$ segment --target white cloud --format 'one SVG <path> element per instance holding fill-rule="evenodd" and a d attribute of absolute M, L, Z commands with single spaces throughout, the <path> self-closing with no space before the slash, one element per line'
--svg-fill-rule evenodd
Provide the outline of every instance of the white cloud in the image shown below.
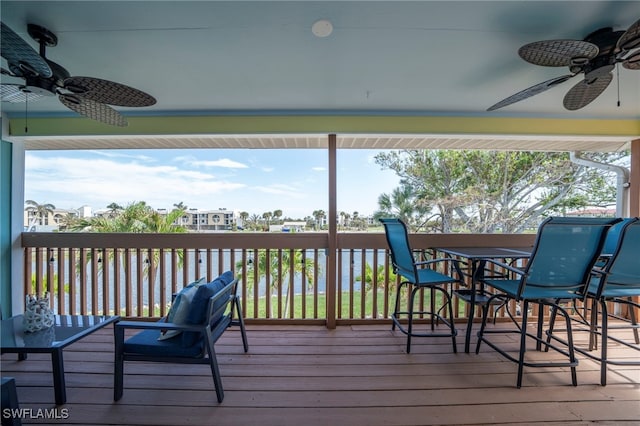
<path fill-rule="evenodd" d="M 248 166 L 239 162 L 238 162 L 225 158 L 217 160 L 201 160 L 191 161 L 190 165 L 194 166 L 209 167 L 213 167 L 232 168 L 236 169 L 239 168 L 248 168 Z"/>
<path fill-rule="evenodd" d="M 268 186 L 255 186 L 254 189 L 264 193 L 282 196 L 297 199 L 305 198 L 306 196 L 305 192 L 302 192 L 295 188 L 294 187 L 282 184 L 275 184 Z"/>
<path fill-rule="evenodd" d="M 170 208 L 181 201 L 190 208 L 206 209 L 225 208 L 255 213 L 280 209 L 287 217 L 302 218 L 311 214 L 313 210 L 328 208 L 327 167 L 318 166 L 317 154 L 292 150 L 262 150 L 227 153 L 223 150 L 151 150 L 140 155 L 138 150 L 114 150 L 109 152 L 99 151 L 26 151 L 25 156 L 25 199 L 32 199 L 40 203 L 50 203 L 59 208 L 76 208 L 89 204 L 94 210 L 103 209 L 113 201 L 123 206 L 135 201 L 144 201 L 154 208 Z M 341 153 L 338 176 L 338 210 L 351 212 L 356 210 L 364 215 L 377 209 L 377 198 L 381 192 L 389 192 L 399 181 L 393 173 L 367 164 L 365 153 L 357 152 Z"/>
<path fill-rule="evenodd" d="M 154 157 L 143 155 L 135 155 L 126 153 L 122 153 L 122 151 L 110 150 L 91 150 L 86 152 L 88 152 L 92 154 L 110 158 L 126 158 L 135 159 L 143 161 L 155 161 Z"/>
<path fill-rule="evenodd" d="M 25 159 L 27 181 L 25 198 L 50 202 L 61 208 L 77 207 L 84 204 L 88 204 L 97 209 L 114 202 L 121 204 L 143 200 L 155 208 L 170 207 L 166 205 L 182 201 L 197 208 L 208 208 L 210 203 L 203 195 L 212 196 L 244 188 L 246 184 L 215 179 L 214 175 L 191 170 L 184 170 L 174 166 L 158 166 L 129 162 L 124 163 L 101 158 L 90 160 L 64 157 L 42 158 L 28 154 Z"/>

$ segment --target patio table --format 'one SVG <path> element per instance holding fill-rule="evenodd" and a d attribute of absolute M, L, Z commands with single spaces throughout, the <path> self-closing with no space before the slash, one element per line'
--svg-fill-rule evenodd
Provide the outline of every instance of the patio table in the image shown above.
<path fill-rule="evenodd" d="M 478 285 L 484 277 L 485 271 L 485 267 L 487 259 L 510 259 L 515 260 L 529 258 L 533 247 L 519 247 L 515 248 L 493 247 L 433 247 L 434 250 L 441 252 L 451 257 L 458 257 L 467 260 L 471 266 L 471 284 L 469 290 L 460 290 L 456 291 L 459 297 L 470 304 L 465 340 L 465 353 L 469 353 L 472 326 L 475 313 L 475 305 L 486 303 L 488 297 L 480 283 L 480 288 Z"/>
<path fill-rule="evenodd" d="M 61 315 L 56 315 L 54 325 L 49 328 L 30 333 L 25 333 L 23 327 L 23 315 L 18 315 L 1 321 L 1 342 L 0 353 L 18 353 L 18 360 L 25 360 L 28 353 L 51 353 L 55 399 L 55 404 L 60 405 L 66 403 L 66 392 L 63 357 L 63 348 L 73 343 L 105 326 L 118 320 L 119 316 Z"/>

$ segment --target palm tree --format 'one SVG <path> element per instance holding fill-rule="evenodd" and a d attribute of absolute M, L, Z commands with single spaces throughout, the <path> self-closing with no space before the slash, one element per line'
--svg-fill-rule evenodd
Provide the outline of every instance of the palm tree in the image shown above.
<path fill-rule="evenodd" d="M 326 215 L 327 214 L 323 211 L 325 210 L 314 210 L 312 214 L 315 220 L 315 228 L 318 229 L 322 222 L 321 221 Z"/>
<path fill-rule="evenodd" d="M 239 213 L 240 220 L 241 218 L 243 228 L 247 229 L 247 224 L 249 217 L 250 216 L 248 212 L 244 211 L 243 211 Z"/>
<path fill-rule="evenodd" d="M 252 214 L 249 218 L 249 222 L 251 226 L 252 229 L 254 230 L 258 229 L 260 220 L 260 216 L 256 214 Z"/>
<path fill-rule="evenodd" d="M 95 232 L 160 233 L 187 233 L 186 227 L 176 224 L 184 214 L 185 209 L 175 209 L 166 215 L 158 213 L 143 201 L 131 203 L 114 217 L 101 216 L 79 221 L 73 228 L 75 231 Z M 160 249 L 152 249 L 149 254 L 149 262 L 145 264 L 145 273 L 149 271 L 149 267 L 153 265 L 154 271 L 153 277 L 158 279 L 157 268 L 159 267 Z M 178 250 L 178 261 L 181 265 L 183 261 L 183 252 Z M 87 263 L 91 263 L 92 257 L 90 251 L 86 258 Z M 108 258 L 114 257 L 114 252 L 109 250 Z M 100 268 L 102 268 L 106 262 L 100 262 Z M 126 260 L 124 252 L 122 260 Z M 76 267 L 79 271 L 80 264 Z M 149 309 L 154 309 L 150 305 Z"/>
<path fill-rule="evenodd" d="M 34 212 L 34 215 L 29 225 L 29 229 L 30 228 L 37 223 L 41 225 L 45 224 L 46 220 L 49 214 L 53 214 L 55 207 L 53 204 L 46 203 L 40 204 L 35 201 L 31 200 L 26 200 L 25 203 L 27 206 L 24 210 Z"/>
<path fill-rule="evenodd" d="M 286 283 L 285 305 L 284 303 L 283 312 L 287 311 L 289 304 L 289 296 L 290 292 L 288 286 L 289 280 L 289 266 L 281 268 L 281 275 L 278 274 L 278 267 L 280 264 L 285 265 L 289 265 L 293 262 L 295 276 L 299 276 L 304 272 L 305 279 L 307 283 L 308 288 L 312 288 L 314 276 L 314 259 L 305 257 L 303 262 L 303 250 L 293 251 L 294 258 L 291 260 L 290 250 L 274 251 L 269 251 L 269 257 L 267 260 L 267 250 L 259 249 L 257 258 L 250 261 L 247 266 L 247 276 L 243 278 L 242 273 L 243 265 L 242 261 L 236 262 L 236 270 L 241 271 L 237 274 L 240 281 L 247 284 L 247 293 L 251 294 L 250 290 L 253 284 L 256 273 L 258 274 L 257 280 L 259 281 L 266 276 L 267 265 L 269 265 L 270 286 L 267 297 L 272 297 L 277 296 L 277 289 Z M 270 303 L 270 316 L 273 317 L 273 304 Z"/>
<path fill-rule="evenodd" d="M 109 211 L 108 213 L 110 217 L 115 217 L 118 213 L 119 211 L 123 210 L 123 207 L 120 205 L 114 202 L 112 202 L 106 207 L 110 210 Z"/>
<path fill-rule="evenodd" d="M 281 210 L 275 210 L 272 212 L 272 216 L 274 220 L 274 221 L 278 221 L 281 216 L 282 218 L 283 211 Z"/>
<path fill-rule="evenodd" d="M 265 212 L 262 214 L 262 218 L 265 220 L 266 226 L 266 230 L 269 230 L 270 220 L 272 216 L 272 212 Z"/>
<path fill-rule="evenodd" d="M 187 209 L 187 207 L 182 201 L 176 204 L 173 204 L 173 205 L 176 209 L 186 211 Z"/>
<path fill-rule="evenodd" d="M 396 274 L 391 271 L 389 271 L 388 281 L 386 281 L 385 276 L 385 266 L 379 264 L 375 276 L 375 280 L 378 285 L 378 288 L 382 288 L 386 289 L 387 287 L 391 288 L 395 287 L 396 278 Z M 364 278 L 360 275 L 355 277 L 355 281 L 360 281 L 364 286 L 365 291 L 365 295 L 372 289 L 374 280 L 374 275 L 372 266 L 367 262 L 365 265 L 365 274 Z M 391 285 L 387 286 L 387 283 Z"/>
<path fill-rule="evenodd" d="M 60 217 L 58 224 L 61 231 L 65 231 L 66 230 L 71 229 L 78 223 L 80 223 L 81 219 L 79 218 L 77 214 L 67 212 L 64 216 Z"/>
<path fill-rule="evenodd" d="M 373 214 L 375 218 L 387 217 L 396 217 L 401 219 L 409 226 L 410 230 L 415 231 L 420 228 L 420 223 L 424 214 L 424 209 L 418 206 L 415 199 L 415 195 L 411 187 L 405 185 L 401 187 L 396 188 L 389 194 L 384 193 L 379 196 L 378 200 L 379 210 Z"/>

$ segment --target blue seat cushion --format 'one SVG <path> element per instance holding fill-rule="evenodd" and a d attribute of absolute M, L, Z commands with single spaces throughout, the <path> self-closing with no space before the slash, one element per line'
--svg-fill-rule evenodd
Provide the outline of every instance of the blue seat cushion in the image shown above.
<path fill-rule="evenodd" d="M 621 298 L 635 296 L 640 296 L 640 286 L 618 285 L 607 283 L 603 291 L 602 296 L 606 299 L 617 298 Z M 599 286 L 599 279 L 593 279 L 590 283 L 587 291 L 588 291 L 589 296 L 595 297 Z"/>
<path fill-rule="evenodd" d="M 556 299 L 571 299 L 580 298 L 581 296 L 570 290 L 554 288 L 552 287 L 536 286 L 531 284 L 526 286 L 520 299 L 527 300 Z M 505 293 L 512 298 L 518 299 L 518 289 L 520 284 L 520 280 L 484 280 L 485 283 Z"/>
<path fill-rule="evenodd" d="M 188 324 L 203 324 L 207 319 L 209 299 L 234 280 L 233 271 L 227 271 L 211 282 L 199 286 L 191 302 L 189 312 L 186 319 Z M 182 345 L 186 347 L 192 346 L 196 341 L 200 339 L 200 333 L 196 332 L 184 332 Z M 217 301 L 213 308 L 214 312 L 227 302 L 227 298 L 222 298 Z M 215 317 L 211 322 L 216 322 Z M 223 315 L 219 314 L 220 318 Z"/>
<path fill-rule="evenodd" d="M 131 337 L 124 342 L 124 353 L 133 353 L 143 355 L 174 357 L 189 357 L 191 358 L 199 356 L 203 353 L 203 341 L 199 340 L 192 345 L 185 347 L 182 343 L 182 336 L 175 336 L 171 338 L 163 340 L 157 340 L 160 335 L 160 330 L 144 330 Z"/>
<path fill-rule="evenodd" d="M 452 277 L 441 273 L 427 268 L 417 269 L 419 283 L 413 283 L 418 286 L 423 285 L 433 285 L 452 282 L 456 280 Z"/>

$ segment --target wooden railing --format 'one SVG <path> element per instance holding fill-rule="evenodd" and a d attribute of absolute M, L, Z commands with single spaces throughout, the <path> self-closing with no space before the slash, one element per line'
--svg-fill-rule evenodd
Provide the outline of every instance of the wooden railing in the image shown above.
<path fill-rule="evenodd" d="M 241 279 L 240 293 L 245 317 L 250 320 L 279 320 L 291 322 L 325 322 L 331 319 L 341 323 L 388 320 L 395 301 L 395 289 L 398 281 L 391 268 L 384 233 L 338 233 L 335 260 L 328 251 L 328 233 L 275 234 L 271 233 L 147 234 L 52 233 L 23 233 L 25 293 L 50 292 L 52 309 L 61 314 L 90 314 L 113 313 L 128 317 L 160 317 L 166 314 L 173 294 L 189 283 L 200 278 L 211 280 L 226 270 L 233 270 Z M 412 246 L 418 251 L 417 255 L 432 258 L 437 255 L 432 247 L 486 246 L 515 247 L 531 245 L 535 235 L 508 235 L 416 234 L 411 236 Z M 466 306 L 460 302 L 454 316 L 461 319 L 466 318 Z M 336 262 L 336 276 L 327 276 L 328 262 Z M 335 312 L 327 312 L 327 306 L 336 306 Z M 327 297 L 335 297 L 334 304 L 327 303 Z M 449 265 L 444 264 L 443 271 L 448 272 Z"/>

